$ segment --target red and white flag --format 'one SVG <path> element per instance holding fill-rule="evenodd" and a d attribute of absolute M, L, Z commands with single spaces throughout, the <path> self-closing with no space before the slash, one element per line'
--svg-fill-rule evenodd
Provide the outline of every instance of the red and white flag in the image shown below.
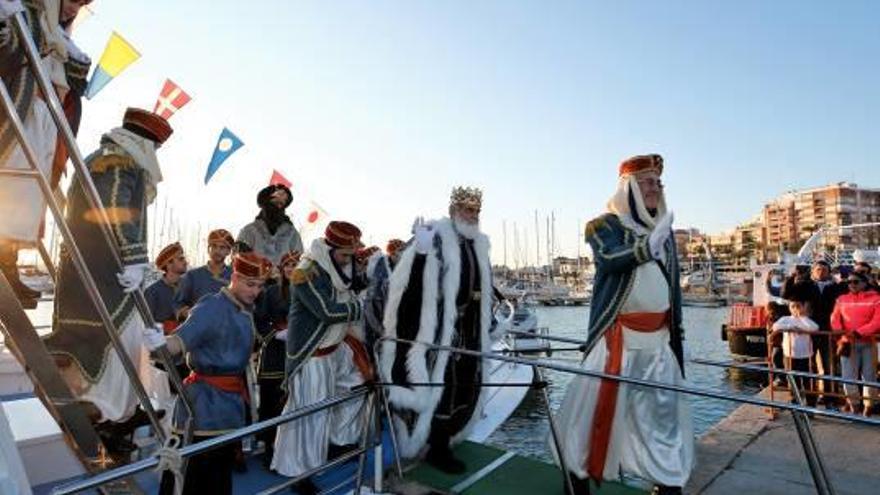
<path fill-rule="evenodd" d="M 329 219 L 327 212 L 313 201 L 309 201 L 309 207 L 302 223 L 301 233 L 303 237 L 311 239 L 320 236 L 322 231 Z"/>
<path fill-rule="evenodd" d="M 274 169 L 272 175 L 270 179 L 269 185 L 274 185 L 278 184 L 283 185 L 289 189 L 291 188 L 292 182 L 285 178 L 281 173 Z"/>
<path fill-rule="evenodd" d="M 161 116 L 167 120 L 190 101 L 191 97 L 186 92 L 170 79 L 166 79 L 155 105 L 153 112 Z"/>

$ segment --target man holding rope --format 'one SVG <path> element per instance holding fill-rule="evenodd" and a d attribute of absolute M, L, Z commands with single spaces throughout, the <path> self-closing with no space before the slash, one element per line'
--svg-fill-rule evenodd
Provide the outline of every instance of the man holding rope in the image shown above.
<path fill-rule="evenodd" d="M 588 349 L 593 348 L 580 366 L 588 370 L 679 385 L 684 382 L 679 274 L 674 240 L 671 235 L 672 213 L 667 210 L 660 177 L 664 160 L 658 154 L 631 157 L 620 165 L 617 191 L 608 203 L 608 212 L 586 224 L 585 237 L 594 252 L 596 273 L 589 324 Z M 589 481 L 616 480 L 624 473 L 655 483 L 654 494 L 679 494 L 691 472 L 694 456 L 692 421 L 687 401 L 676 392 L 638 387 L 612 381 L 579 376 L 570 383 L 557 420 L 559 430 L 567 433 L 562 455 L 576 495 L 589 494 Z"/>

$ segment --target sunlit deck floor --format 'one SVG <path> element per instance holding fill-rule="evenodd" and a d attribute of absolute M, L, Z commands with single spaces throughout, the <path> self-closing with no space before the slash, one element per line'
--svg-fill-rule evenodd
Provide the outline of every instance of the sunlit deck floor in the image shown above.
<path fill-rule="evenodd" d="M 467 495 L 500 494 L 510 495 L 525 494 L 564 495 L 563 483 L 559 469 L 555 466 L 542 461 L 518 455 L 489 446 L 465 441 L 455 449 L 456 456 L 467 464 L 467 472 L 460 475 L 449 475 L 422 463 L 405 473 L 405 482 L 398 486 L 396 492 L 408 494 L 453 493 Z M 638 495 L 646 492 L 619 484 L 605 482 L 598 491 L 594 488 L 592 493 L 604 495 Z"/>

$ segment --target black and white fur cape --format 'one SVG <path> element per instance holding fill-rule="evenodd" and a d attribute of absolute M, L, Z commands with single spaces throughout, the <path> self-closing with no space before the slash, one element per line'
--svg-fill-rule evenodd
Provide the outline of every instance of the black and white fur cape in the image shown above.
<path fill-rule="evenodd" d="M 427 223 L 436 231 L 434 246 L 427 255 L 424 268 L 421 315 L 416 341 L 449 346 L 452 342 L 457 316 L 456 297 L 459 289 L 461 264 L 459 238 L 451 220 L 444 218 Z M 404 458 L 416 457 L 427 441 L 433 416 L 443 393 L 443 387 L 420 387 L 392 386 L 387 389 L 393 409 L 413 411 L 416 415 L 415 424 L 409 425 L 398 417 L 394 419 L 399 451 Z M 489 254 L 490 244 L 487 236 L 481 233 L 474 239 L 474 249 L 478 264 L 481 290 L 480 339 L 483 351 L 490 352 L 494 335 L 490 335 L 492 320 L 492 275 Z M 389 293 L 384 315 L 385 336 L 398 336 L 398 311 L 401 299 L 407 287 L 416 253 L 411 244 L 403 253 L 390 278 Z M 407 378 L 410 383 L 442 383 L 450 355 L 449 351 L 435 351 L 436 359 L 430 361 L 427 346 L 415 344 L 409 349 L 406 360 Z M 379 366 L 383 381 L 390 382 L 397 348 L 395 342 L 383 341 Z M 487 398 L 487 387 L 483 387 L 473 415 L 463 430 L 452 439 L 453 443 L 464 439 L 481 416 L 483 404 Z M 487 383 L 491 362 L 484 359 L 482 367 L 482 381 Z M 443 321 L 438 321 L 438 304 L 443 306 Z"/>

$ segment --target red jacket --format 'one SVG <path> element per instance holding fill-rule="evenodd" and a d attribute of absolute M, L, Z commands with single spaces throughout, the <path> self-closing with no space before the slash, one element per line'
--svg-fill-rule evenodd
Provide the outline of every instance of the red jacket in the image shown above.
<path fill-rule="evenodd" d="M 859 293 L 848 293 L 840 296 L 837 300 L 831 316 L 831 326 L 833 330 L 854 332 L 861 337 L 865 337 L 880 334 L 880 293 L 873 290 L 866 290 Z M 869 339 L 859 339 L 864 342 Z"/>

